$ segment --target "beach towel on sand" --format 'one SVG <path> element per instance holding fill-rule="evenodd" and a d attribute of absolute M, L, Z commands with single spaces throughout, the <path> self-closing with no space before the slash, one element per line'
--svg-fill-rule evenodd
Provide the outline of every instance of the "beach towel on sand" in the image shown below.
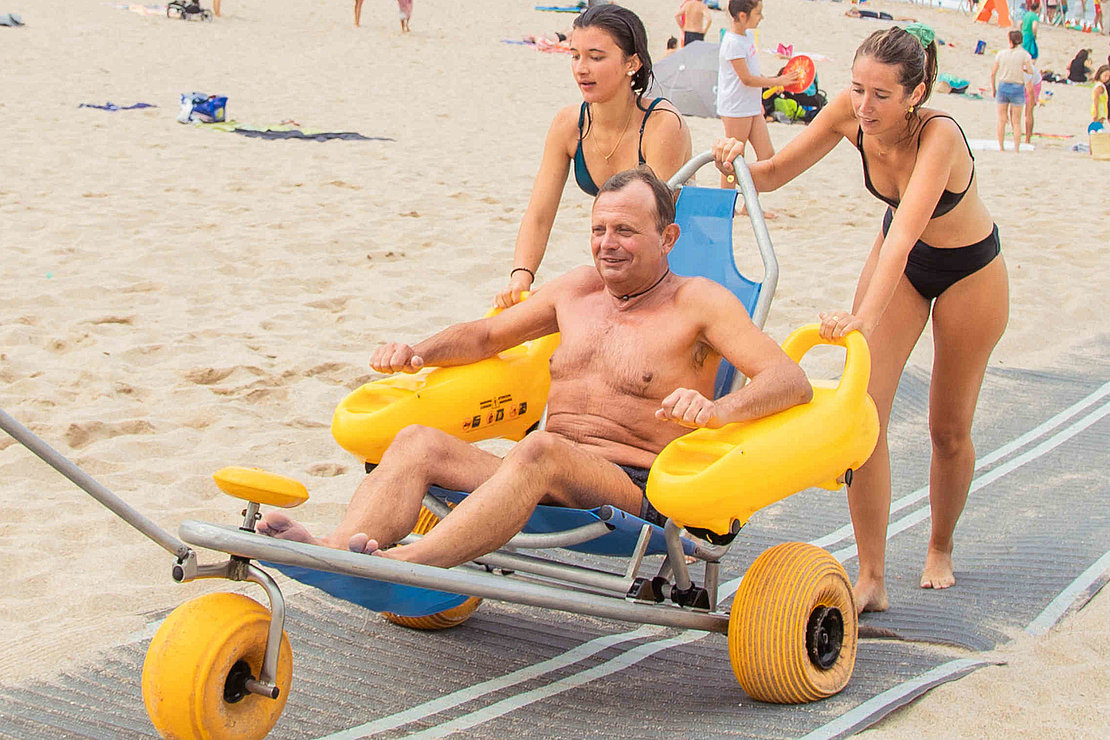
<path fill-rule="evenodd" d="M 228 121 L 220 123 L 201 124 L 204 128 L 238 134 L 252 138 L 257 138 L 275 140 L 284 139 L 326 141 L 335 139 L 344 140 L 379 141 L 396 141 L 388 137 L 370 137 L 354 132 L 330 132 L 307 129 L 302 129 L 297 123 L 284 123 L 275 125 L 261 126 L 240 123 L 236 121 Z"/>
<path fill-rule="evenodd" d="M 78 105 L 79 108 L 91 108 L 109 111 L 113 112 L 117 111 L 139 109 L 157 107 L 157 106 L 143 102 L 139 102 L 131 105 L 124 106 L 120 106 L 111 102 L 107 102 L 103 105 L 84 103 Z"/>
<path fill-rule="evenodd" d="M 7 13 L 5 14 L 0 14 L 0 26 L 16 27 L 25 25 L 19 15 L 14 13 Z"/>

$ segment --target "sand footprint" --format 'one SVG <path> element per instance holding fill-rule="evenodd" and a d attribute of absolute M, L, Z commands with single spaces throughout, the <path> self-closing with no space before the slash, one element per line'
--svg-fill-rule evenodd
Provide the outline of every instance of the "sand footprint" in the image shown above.
<path fill-rule="evenodd" d="M 153 434 L 155 430 L 154 426 L 144 418 L 119 422 L 111 422 L 91 421 L 79 423 L 71 423 L 66 430 L 64 437 L 68 445 L 73 449 L 80 449 L 94 442 L 119 436 L 142 434 Z"/>

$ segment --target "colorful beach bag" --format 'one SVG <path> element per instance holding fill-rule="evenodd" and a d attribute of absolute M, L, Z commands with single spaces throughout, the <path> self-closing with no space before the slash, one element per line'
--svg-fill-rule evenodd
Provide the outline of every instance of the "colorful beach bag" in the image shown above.
<path fill-rule="evenodd" d="M 198 92 L 181 93 L 181 109 L 177 118 L 178 122 L 185 123 L 195 121 L 206 123 L 222 122 L 226 120 L 226 107 L 228 98 L 226 96 L 210 95 Z"/>

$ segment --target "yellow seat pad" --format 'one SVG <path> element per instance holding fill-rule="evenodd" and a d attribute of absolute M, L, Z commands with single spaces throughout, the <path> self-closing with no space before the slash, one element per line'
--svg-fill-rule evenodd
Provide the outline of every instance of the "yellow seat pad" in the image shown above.
<path fill-rule="evenodd" d="M 220 489 L 227 494 L 248 501 L 284 508 L 292 508 L 304 503 L 309 497 L 306 487 L 296 480 L 254 468 L 230 466 L 222 469 L 213 474 L 213 478 Z"/>

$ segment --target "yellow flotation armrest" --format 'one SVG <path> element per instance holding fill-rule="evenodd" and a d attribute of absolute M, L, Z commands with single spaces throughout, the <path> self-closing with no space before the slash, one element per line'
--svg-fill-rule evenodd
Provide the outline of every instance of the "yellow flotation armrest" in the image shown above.
<path fill-rule="evenodd" d="M 222 469 L 213 474 L 213 478 L 220 489 L 229 495 L 245 500 L 283 508 L 291 508 L 301 504 L 308 499 L 309 495 L 305 486 L 296 480 L 254 468 L 231 466 Z"/>
<path fill-rule="evenodd" d="M 845 367 L 838 383 L 811 382 L 814 392 L 812 401 L 760 419 L 728 425 L 718 429 L 699 429 L 673 441 L 658 455 L 649 475 L 647 495 L 654 507 L 679 525 L 727 535 L 734 521 L 744 525 L 755 511 L 799 491 L 816 486 L 838 491 L 845 472 L 856 469 L 868 459 L 878 439 L 878 418 L 876 408 L 867 391 L 870 373 L 870 355 L 864 335 L 856 331 L 837 341 L 820 338 L 817 323 L 800 327 L 783 343 L 783 349 L 795 362 L 818 343 L 846 347 Z"/>
<path fill-rule="evenodd" d="M 338 444 L 363 460 L 377 464 L 399 430 L 414 424 L 438 428 L 468 442 L 504 437 L 518 442 L 541 418 L 550 386 L 549 359 L 559 343 L 559 334 L 552 334 L 511 348 L 494 357 L 464 366 L 426 369 L 414 374 L 398 374 L 363 385 L 341 401 L 333 417 L 331 431 Z M 485 316 L 493 315 L 499 309 L 492 309 Z"/>

